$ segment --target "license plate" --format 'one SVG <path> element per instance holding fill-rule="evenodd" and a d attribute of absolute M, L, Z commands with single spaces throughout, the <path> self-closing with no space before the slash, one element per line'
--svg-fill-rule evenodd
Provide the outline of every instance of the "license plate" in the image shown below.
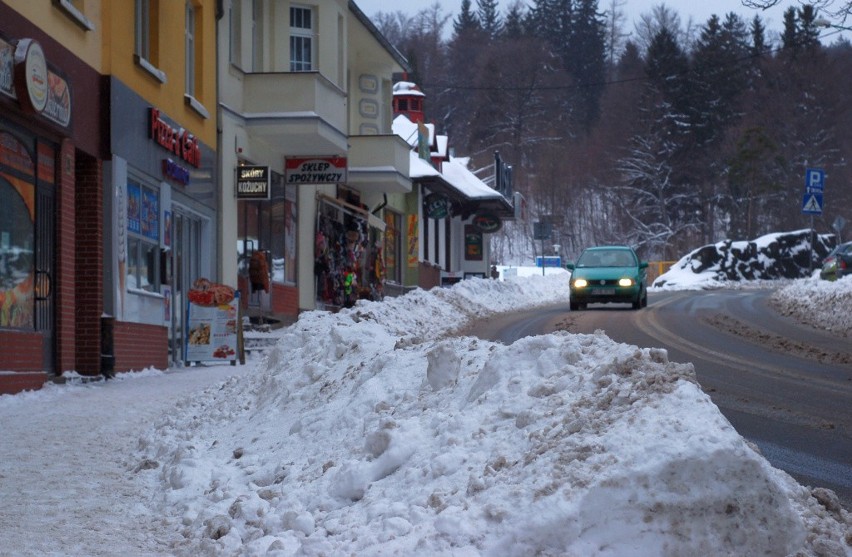
<path fill-rule="evenodd" d="M 599 288 L 595 290 L 595 293 L 599 295 L 615 295 L 615 289 L 613 288 Z"/>

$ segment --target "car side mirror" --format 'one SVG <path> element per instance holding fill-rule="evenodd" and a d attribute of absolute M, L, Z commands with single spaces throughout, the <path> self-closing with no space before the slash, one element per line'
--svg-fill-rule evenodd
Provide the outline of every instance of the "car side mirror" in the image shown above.
<path fill-rule="evenodd" d="M 575 263 L 572 261 L 568 261 L 565 266 L 567 270 L 569 270 L 573 271 L 575 268 Z"/>
<path fill-rule="evenodd" d="M 640 269 L 644 269 L 648 268 L 649 265 L 648 262 L 644 261 L 642 262 L 640 262 L 639 267 Z"/>

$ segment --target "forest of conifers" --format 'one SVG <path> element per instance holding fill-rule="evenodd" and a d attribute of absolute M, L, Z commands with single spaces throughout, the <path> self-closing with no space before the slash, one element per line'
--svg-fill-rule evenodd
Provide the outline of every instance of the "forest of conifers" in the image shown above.
<path fill-rule="evenodd" d="M 733 13 L 719 14 L 703 22 L 684 21 L 677 11 L 661 4 L 627 27 L 622 0 L 533 0 L 529 5 L 516 1 L 502 11 L 496 0 L 462 0 L 458 15 L 451 19 L 435 4 L 412 17 L 399 12 L 380 13 L 373 18 L 380 30 L 407 59 L 413 71 L 408 77 L 426 93 L 425 116 L 449 141 L 457 156 L 470 156 L 474 169 L 492 166 L 495 151 L 512 166 L 514 189 L 524 195 L 531 213 L 528 223 L 507 224 L 495 246 L 496 263 L 512 262 L 558 243 L 561 254 L 576 255 L 585 245 L 626 242 L 648 259 L 671 259 L 702 245 L 727 239 L 749 240 L 766 233 L 814 227 L 820 233 L 834 233 L 833 225 L 848 219 L 846 238 L 852 236 L 852 44 L 811 5 L 786 10 L 782 29 L 768 29 L 757 9 L 748 20 Z M 806 168 L 824 169 L 826 175 L 822 215 L 811 216 L 802 212 Z M 532 241 L 532 222 L 550 222 L 554 234 L 544 247 Z"/>

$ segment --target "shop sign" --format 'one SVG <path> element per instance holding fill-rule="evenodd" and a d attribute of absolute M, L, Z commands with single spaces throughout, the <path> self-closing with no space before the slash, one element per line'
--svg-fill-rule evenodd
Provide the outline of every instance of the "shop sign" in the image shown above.
<path fill-rule="evenodd" d="M 481 232 L 474 225 L 465 225 L 464 229 L 465 247 L 465 260 L 472 261 L 483 261 L 483 237 Z"/>
<path fill-rule="evenodd" d="M 496 216 L 490 213 L 478 213 L 473 218 L 472 223 L 481 233 L 494 233 L 498 231 L 502 228 L 502 221 Z"/>
<path fill-rule="evenodd" d="M 447 197 L 438 193 L 431 193 L 425 197 L 424 201 L 426 216 L 429 218 L 438 220 L 446 218 L 450 215 L 450 202 Z"/>
<path fill-rule="evenodd" d="M 12 98 L 16 98 L 14 88 L 14 49 L 12 45 L 0 39 L 0 93 Z"/>
<path fill-rule="evenodd" d="M 236 193 L 237 199 L 246 200 L 270 199 L 271 188 L 270 185 L 270 170 L 268 166 L 237 166 Z"/>
<path fill-rule="evenodd" d="M 43 51 L 39 43 L 32 39 L 21 39 L 17 44 L 15 52 L 15 81 L 16 93 L 23 107 L 32 112 L 39 113 L 43 112 L 47 104 L 48 92 L 47 62 Z"/>
<path fill-rule="evenodd" d="M 188 299 L 186 326 L 184 331 L 186 362 L 216 361 L 220 362 L 235 361 L 241 356 L 237 353 L 240 345 L 239 336 L 241 332 L 239 310 L 240 293 L 231 287 L 199 278 L 187 295 Z"/>
<path fill-rule="evenodd" d="M 164 119 L 157 108 L 149 107 L 149 137 L 162 147 L 178 156 L 182 160 L 197 168 L 201 167 L 201 148 L 198 139 L 186 129 L 173 127 Z"/>
<path fill-rule="evenodd" d="M 171 159 L 163 159 L 162 164 L 162 172 L 165 177 L 173 181 L 181 184 L 185 186 L 190 183 L 190 175 L 189 170 L 180 165 Z"/>
<path fill-rule="evenodd" d="M 286 157 L 285 162 L 285 183 L 295 185 L 330 184 L 344 183 L 348 180 L 347 171 L 347 157 Z"/>
<path fill-rule="evenodd" d="M 0 94 L 18 100 L 24 110 L 38 114 L 63 127 L 68 127 L 71 119 L 71 98 L 70 87 L 66 79 L 49 68 L 43 51 L 39 43 L 31 39 L 22 39 L 15 45 L 0 39 Z"/>

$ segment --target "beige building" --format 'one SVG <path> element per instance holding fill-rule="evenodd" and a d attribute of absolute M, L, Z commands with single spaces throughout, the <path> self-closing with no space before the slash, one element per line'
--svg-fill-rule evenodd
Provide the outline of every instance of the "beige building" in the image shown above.
<path fill-rule="evenodd" d="M 407 68 L 405 60 L 391 47 L 353 1 L 323 0 L 309 2 L 225 0 L 219 27 L 219 111 L 221 126 L 220 153 L 222 184 L 220 231 L 222 281 L 239 285 L 250 315 L 295 317 L 302 310 L 340 307 L 382 283 L 385 219 L 402 226 L 405 194 L 410 191 L 408 145 L 392 133 L 392 75 Z M 267 291 L 249 275 L 251 257 L 257 252 L 263 254 L 270 279 Z"/>

